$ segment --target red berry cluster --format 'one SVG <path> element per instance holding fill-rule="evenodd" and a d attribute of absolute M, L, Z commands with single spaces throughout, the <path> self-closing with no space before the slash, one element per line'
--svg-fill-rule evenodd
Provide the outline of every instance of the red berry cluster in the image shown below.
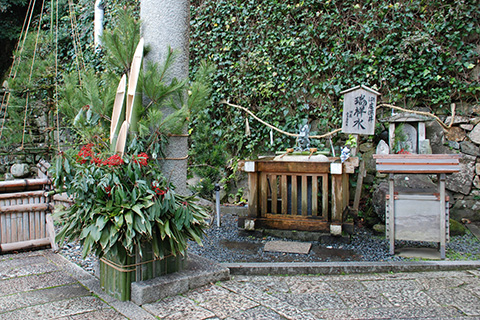
<path fill-rule="evenodd" d="M 106 186 L 105 189 L 105 191 L 108 197 L 112 196 L 111 195 L 111 191 L 112 187 L 110 186 Z"/>
<path fill-rule="evenodd" d="M 77 155 L 78 159 L 76 160 L 80 163 L 83 164 L 87 162 L 87 158 L 92 157 L 93 157 L 93 150 L 92 152 L 93 143 L 89 143 L 81 148 L 80 152 Z"/>
<path fill-rule="evenodd" d="M 147 166 L 147 161 L 149 157 L 148 156 L 144 151 L 136 156 L 132 156 L 134 163 L 137 163 L 141 165 L 139 166 Z"/>
<path fill-rule="evenodd" d="M 411 153 L 405 150 L 404 149 L 403 147 L 398 153 L 399 154 L 409 154 Z"/>
<path fill-rule="evenodd" d="M 163 196 L 167 193 L 168 189 L 164 190 L 160 188 L 160 183 L 159 185 L 158 181 L 153 181 L 152 184 L 152 190 L 159 196 Z"/>
<path fill-rule="evenodd" d="M 114 166 L 118 166 L 124 164 L 124 162 L 122 158 L 118 155 L 117 154 L 110 156 L 107 160 L 103 161 L 104 166 L 105 165 L 107 165 L 110 167 Z"/>

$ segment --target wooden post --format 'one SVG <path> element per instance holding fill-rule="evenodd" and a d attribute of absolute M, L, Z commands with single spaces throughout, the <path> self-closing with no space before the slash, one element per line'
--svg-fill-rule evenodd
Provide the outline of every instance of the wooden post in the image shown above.
<path fill-rule="evenodd" d="M 248 175 L 249 196 L 248 203 L 248 209 L 249 217 L 255 217 L 257 216 L 258 208 L 258 203 L 259 199 L 258 190 L 259 181 L 257 172 L 249 172 Z"/>
<path fill-rule="evenodd" d="M 390 250 L 390 254 L 394 255 L 395 251 L 395 211 L 394 206 L 395 202 L 394 195 L 394 174 L 390 173 L 389 176 L 389 214 L 388 218 L 389 224 L 389 230 Z"/>
<path fill-rule="evenodd" d="M 365 165 L 365 163 L 363 159 L 360 163 L 358 176 L 357 178 L 357 182 L 354 199 L 353 210 L 358 213 L 359 206 L 359 202 L 361 197 L 361 193 L 363 184 L 363 180 L 366 174 Z"/>
<path fill-rule="evenodd" d="M 342 206 L 343 202 L 343 198 L 342 187 L 343 183 L 342 178 L 343 174 L 332 174 L 332 222 L 341 222 L 342 218 L 343 210 Z"/>
<path fill-rule="evenodd" d="M 446 178 L 445 173 L 441 173 L 440 175 L 439 173 L 439 183 L 440 205 L 440 251 L 441 259 L 445 259 L 446 251 L 445 253 L 446 239 L 446 214 L 445 191 L 445 180 Z"/>

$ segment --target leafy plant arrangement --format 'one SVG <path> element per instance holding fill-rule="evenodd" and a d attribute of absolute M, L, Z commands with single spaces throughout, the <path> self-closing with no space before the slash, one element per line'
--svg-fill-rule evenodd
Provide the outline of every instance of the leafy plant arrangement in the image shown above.
<path fill-rule="evenodd" d="M 115 256 L 120 262 L 137 253 L 142 256 L 142 244 L 151 243 L 154 256 L 160 260 L 163 256 L 185 254 L 188 239 L 201 243 L 203 231 L 207 226 L 204 220 L 208 217 L 207 209 L 195 204 L 195 198 L 175 193 L 174 187 L 161 173 L 161 161 L 169 133 L 180 133 L 191 115 L 204 107 L 209 95 L 201 81 L 208 81 L 211 68 L 203 63 L 195 82 L 188 87 L 187 82 L 174 79 L 167 83 L 165 79 L 175 54 L 170 50 L 163 66 L 147 63 L 142 73 L 143 39 L 139 39 L 139 24 L 127 11 L 119 18 L 124 22 L 121 29 L 108 30 L 105 34 L 105 71 L 100 73 L 88 70 L 81 74 L 80 80 L 75 73 L 66 77 L 62 93 L 62 112 L 68 117 L 76 138 L 82 146 L 80 150 L 68 150 L 60 154 L 53 169 L 54 183 L 59 192 L 64 191 L 74 199 L 73 206 L 56 214 L 63 226 L 56 239 L 79 239 L 83 247 L 83 256 L 91 252 L 99 256 Z M 149 103 L 143 105 L 136 88 L 138 83 Z M 159 110 L 164 107 L 176 108 L 167 117 Z M 188 88 L 188 99 L 183 98 Z"/>
<path fill-rule="evenodd" d="M 161 258 L 167 255 L 183 254 L 186 249 L 187 240 L 191 239 L 200 243 L 205 225 L 204 221 L 208 216 L 205 209 L 195 204 L 193 197 L 182 196 L 174 192 L 174 188 L 164 177 L 157 162 L 146 153 L 120 156 L 117 154 L 111 155 L 99 145 L 87 144 L 77 153 L 66 152 L 62 158 L 58 158 L 55 179 L 57 186 L 61 185 L 67 193 L 74 196 L 74 203 L 68 210 L 57 213 L 64 227 L 56 237 L 62 242 L 65 238 L 79 239 L 83 247 L 84 257 L 91 251 L 101 258 L 105 253 L 123 258 L 134 253 L 136 248 L 141 250 L 143 242 L 152 242 L 154 255 Z"/>

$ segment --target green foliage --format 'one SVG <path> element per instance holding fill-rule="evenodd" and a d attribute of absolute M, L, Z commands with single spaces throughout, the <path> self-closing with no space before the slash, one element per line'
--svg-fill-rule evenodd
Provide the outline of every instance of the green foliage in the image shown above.
<path fill-rule="evenodd" d="M 57 190 L 62 190 L 75 199 L 74 204 L 66 210 L 55 213 L 63 225 L 56 239 L 61 242 L 65 239 L 79 239 L 83 247 L 83 257 L 93 252 L 100 257 L 107 253 L 124 258 L 135 253 L 135 247 L 141 250 L 143 242 L 151 242 L 155 256 L 160 258 L 170 254 L 176 255 L 185 252 L 188 239 L 200 243 L 206 225 L 204 221 L 208 216 L 205 209 L 195 204 L 193 197 L 187 197 L 176 194 L 171 185 L 163 176 L 156 161 L 150 160 L 146 153 L 139 153 L 121 158 L 115 155 L 107 158 L 108 150 L 100 145 L 89 144 L 76 154 L 72 150 L 58 157 L 54 170 L 54 182 Z"/>
<path fill-rule="evenodd" d="M 223 98 L 250 108 L 261 118 L 282 129 L 295 133 L 300 120 L 308 118 L 312 125 L 312 131 L 327 132 L 340 126 L 341 114 L 340 91 L 359 84 L 370 86 L 381 92 L 383 100 L 411 108 L 415 106 L 431 107 L 437 114 L 449 108 L 450 103 L 455 101 L 476 102 L 480 91 L 478 80 L 469 78 L 472 68 L 478 63 L 479 55 L 475 50 L 480 35 L 478 1 L 429 1 L 419 0 L 391 2 L 375 0 L 361 2 L 350 0 L 240 1 L 230 0 L 220 1 L 192 1 L 191 14 L 191 69 L 194 73 L 199 61 L 208 58 L 218 67 L 213 86 L 214 105 L 209 111 L 209 127 L 222 130 L 212 135 L 214 141 L 228 140 L 228 151 L 237 156 L 281 149 L 293 145 L 294 141 L 285 137 L 276 137 L 272 147 L 265 143 L 270 130 L 258 122 L 250 121 L 252 136 L 244 136 L 244 113 L 217 103 Z"/>

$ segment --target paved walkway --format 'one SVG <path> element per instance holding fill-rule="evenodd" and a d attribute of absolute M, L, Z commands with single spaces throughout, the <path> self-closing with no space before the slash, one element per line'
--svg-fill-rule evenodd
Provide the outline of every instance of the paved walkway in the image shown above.
<path fill-rule="evenodd" d="M 49 250 L 0 256 L 0 319 L 141 319 L 287 319 L 480 319 L 480 270 L 369 274 L 354 275 L 300 276 L 234 276 L 232 280 L 209 285 L 141 307 L 129 302 L 120 302 L 104 294 L 99 287 L 98 279 Z"/>

